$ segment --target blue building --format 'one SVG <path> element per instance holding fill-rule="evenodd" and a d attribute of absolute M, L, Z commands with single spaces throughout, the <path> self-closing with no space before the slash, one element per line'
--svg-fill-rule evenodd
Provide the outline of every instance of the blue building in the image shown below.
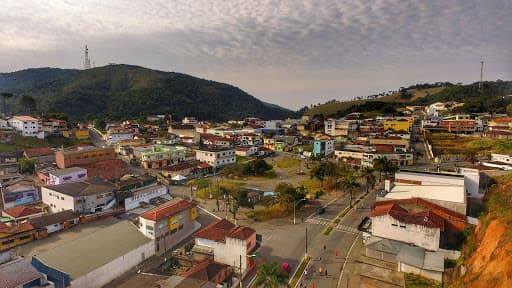
<path fill-rule="evenodd" d="M 316 157 L 318 156 L 327 157 L 333 154 L 334 152 L 334 140 L 315 140 L 313 144 L 313 149 L 312 154 Z"/>

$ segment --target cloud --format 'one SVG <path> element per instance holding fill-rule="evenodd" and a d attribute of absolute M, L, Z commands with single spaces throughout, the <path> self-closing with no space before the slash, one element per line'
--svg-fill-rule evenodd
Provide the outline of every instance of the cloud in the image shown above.
<path fill-rule="evenodd" d="M 55 63 L 63 63 L 67 66 L 76 66 L 80 64 L 82 47 L 87 43 L 98 65 L 113 62 L 133 63 L 159 69 L 181 71 L 205 77 L 210 76 L 217 80 L 229 80 L 235 84 L 248 84 L 252 93 L 265 99 L 277 91 L 286 95 L 297 92 L 295 87 L 307 86 L 316 87 L 322 82 L 310 82 L 314 75 L 325 75 L 324 71 L 349 77 L 334 79 L 326 90 L 303 89 L 315 102 L 325 99 L 348 97 L 346 93 L 365 92 L 369 81 L 386 79 L 396 86 L 401 80 L 422 82 L 426 79 L 467 81 L 475 76 L 466 74 L 466 69 L 481 59 L 497 64 L 492 75 L 510 78 L 512 31 L 509 18 L 512 13 L 512 2 L 505 0 L 478 1 L 474 0 L 442 0 L 405 2 L 397 0 L 341 1 L 331 0 L 257 1 L 189 0 L 159 1 L 154 0 L 142 1 L 28 1 L 2 0 L 0 4 L 0 16 L 3 20 L 0 29 L 0 52 L 0 70 L 10 70 L 33 66 L 51 66 Z M 287 80 L 280 84 L 273 81 L 263 82 L 265 73 L 259 71 L 280 71 L 273 74 Z M 260 75 L 255 81 L 261 88 L 252 88 L 249 75 Z M 358 82 L 361 89 L 344 87 L 351 86 Z M 24 58 L 10 61 L 10 55 Z M 309 99 L 305 96 L 300 104 L 306 104 Z M 449 79 L 434 78 L 445 74 Z M 423 79 L 409 79 L 412 74 Z M 349 75 L 360 75 L 357 79 Z"/>

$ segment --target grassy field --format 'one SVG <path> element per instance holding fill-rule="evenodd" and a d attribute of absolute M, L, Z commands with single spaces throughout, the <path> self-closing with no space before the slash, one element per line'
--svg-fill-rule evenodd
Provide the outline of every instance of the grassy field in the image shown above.
<path fill-rule="evenodd" d="M 307 180 L 301 181 L 298 183 L 300 186 L 305 186 L 308 191 L 313 193 L 321 189 L 322 188 L 321 183 L 319 180 L 315 179 L 311 179 Z"/>
<path fill-rule="evenodd" d="M 82 140 L 71 138 L 67 138 L 60 136 L 50 136 L 45 139 L 39 139 L 35 137 L 23 137 L 16 134 L 14 144 L 0 144 L 0 151 L 7 151 L 9 152 L 16 151 L 16 149 L 23 150 L 29 148 L 48 147 L 59 148 L 64 147 L 64 148 L 83 143 L 86 144 L 93 144 L 89 139 Z"/>
<path fill-rule="evenodd" d="M 443 87 L 433 87 L 435 88 L 421 89 L 423 90 L 411 89 L 407 90 L 413 95 L 410 99 L 403 99 L 400 97 L 400 93 L 396 93 L 386 96 L 374 99 L 355 100 L 351 101 L 339 102 L 323 104 L 319 106 L 313 108 L 307 112 L 307 115 L 313 115 L 322 114 L 326 116 L 334 114 L 338 111 L 342 111 L 347 109 L 352 106 L 357 104 L 361 104 L 368 101 L 398 102 L 403 103 L 407 103 L 426 96 L 428 95 L 432 95 L 441 91 L 445 88 Z"/>
<path fill-rule="evenodd" d="M 476 153 L 482 154 L 490 152 L 510 154 L 512 151 L 512 140 L 484 139 L 467 136 L 460 136 L 448 133 L 432 133 L 429 137 L 433 146 L 433 151 L 435 155 L 444 154 L 467 154 L 472 151 Z"/>
<path fill-rule="evenodd" d="M 301 162 L 300 160 L 288 157 L 284 157 L 279 161 L 274 163 L 270 163 L 279 168 L 290 168 L 297 167 L 300 163 Z"/>

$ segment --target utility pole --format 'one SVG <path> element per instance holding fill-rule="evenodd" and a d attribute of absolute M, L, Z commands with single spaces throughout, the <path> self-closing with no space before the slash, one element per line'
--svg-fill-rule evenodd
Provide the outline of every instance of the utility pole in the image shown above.
<path fill-rule="evenodd" d="M 308 236 L 307 231 L 307 225 L 305 228 L 305 237 L 306 235 L 305 240 L 305 258 L 307 257 L 308 251 L 308 239 L 307 234 Z"/>
<path fill-rule="evenodd" d="M 240 288 L 242 288 L 242 255 L 240 255 Z"/>

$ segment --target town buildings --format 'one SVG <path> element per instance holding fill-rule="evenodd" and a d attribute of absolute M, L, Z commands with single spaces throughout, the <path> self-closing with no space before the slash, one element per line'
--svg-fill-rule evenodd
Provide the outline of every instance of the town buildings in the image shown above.
<path fill-rule="evenodd" d="M 114 145 L 118 142 L 124 140 L 128 140 L 133 139 L 134 132 L 132 129 L 118 128 L 109 128 L 106 134 L 106 141 L 108 145 Z"/>
<path fill-rule="evenodd" d="M 91 179 L 75 181 L 51 186 L 45 186 L 41 188 L 42 201 L 49 206 L 49 212 L 54 213 L 67 210 L 71 210 L 78 214 L 88 214 L 103 211 L 112 208 L 115 203 L 114 194 L 115 185 L 110 182 L 96 178 L 91 178 Z"/>
<path fill-rule="evenodd" d="M 57 185 L 65 183 L 79 180 L 83 180 L 87 179 L 87 170 L 79 167 L 69 167 L 71 168 L 58 169 L 48 172 L 49 176 L 49 185 Z"/>
<path fill-rule="evenodd" d="M 99 162 L 99 161 L 115 159 L 116 156 L 113 148 L 102 148 L 91 146 L 78 146 L 75 150 L 63 151 L 56 151 L 56 162 L 57 166 L 61 169 L 78 166 L 83 167 L 93 163 Z"/>
<path fill-rule="evenodd" d="M 321 139 L 323 140 L 315 140 L 313 144 L 313 149 L 312 154 L 316 156 L 328 157 L 334 154 L 334 140 L 327 140 Z"/>
<path fill-rule="evenodd" d="M 199 229 L 201 225 L 196 220 L 198 216 L 197 208 L 195 203 L 190 201 L 177 199 L 169 201 L 141 215 L 138 219 L 136 224 L 140 232 L 145 236 L 154 241 L 155 253 L 160 255 L 174 248 L 174 246 Z"/>
<path fill-rule="evenodd" d="M 8 120 L 9 125 L 15 129 L 21 136 L 28 137 L 36 137 L 44 140 L 44 132 L 40 130 L 39 120 L 31 116 L 14 116 Z"/>
<path fill-rule="evenodd" d="M 221 219 L 203 228 L 194 235 L 195 241 L 195 245 L 193 249 L 194 253 L 212 256 L 214 261 L 228 265 L 241 267 L 242 274 L 255 263 L 250 262 L 249 256 L 256 246 L 256 231 L 250 227 L 238 226 L 230 222 L 225 219 Z"/>
<path fill-rule="evenodd" d="M 226 148 L 222 149 L 216 148 L 201 148 L 196 151 L 196 160 L 207 163 L 208 164 L 215 168 L 218 168 L 227 165 L 236 163 L 235 153 L 235 149 Z"/>

